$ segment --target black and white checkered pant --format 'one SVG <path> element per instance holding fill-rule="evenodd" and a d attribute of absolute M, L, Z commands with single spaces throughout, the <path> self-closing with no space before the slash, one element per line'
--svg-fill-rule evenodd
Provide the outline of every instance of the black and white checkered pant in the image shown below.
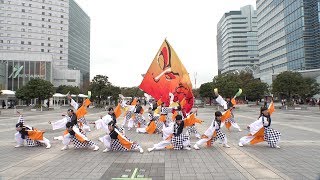
<path fill-rule="evenodd" d="M 187 135 L 182 133 L 178 136 L 173 136 L 172 140 L 171 138 L 171 142 L 173 146 L 173 147 L 175 150 L 179 150 L 184 149 L 182 148 L 188 144 L 189 146 L 190 144 L 190 137 Z"/>
<path fill-rule="evenodd" d="M 130 151 L 122 145 L 119 140 L 120 139 L 111 139 L 111 150 L 114 151 Z M 131 146 L 131 150 L 135 150 L 139 149 L 140 145 L 137 143 L 133 143 Z"/>
<path fill-rule="evenodd" d="M 74 136 L 71 137 L 71 142 L 73 142 L 74 146 L 74 148 L 88 148 L 93 146 L 94 145 L 95 145 L 91 140 L 83 142 L 81 142 Z"/>
<path fill-rule="evenodd" d="M 217 130 L 216 131 L 216 136 L 212 138 L 211 144 L 212 142 L 212 144 L 218 139 L 222 140 L 221 141 L 221 142 L 225 142 L 226 134 L 224 133 L 219 129 Z"/>
<path fill-rule="evenodd" d="M 190 137 L 191 133 L 198 134 L 199 134 L 194 124 L 192 126 L 188 126 L 187 129 L 187 133 Z"/>
<path fill-rule="evenodd" d="M 145 120 L 140 113 L 135 113 L 135 119 L 134 120 L 135 124 L 141 123 L 139 124 L 143 127 L 146 126 L 146 121 Z"/>
<path fill-rule="evenodd" d="M 132 112 L 131 111 L 127 111 L 125 115 L 125 120 L 129 120 L 132 116 Z"/>
<path fill-rule="evenodd" d="M 279 141 L 280 139 L 281 133 L 276 130 L 273 129 L 269 127 L 264 127 L 264 140 L 268 143 L 270 147 L 275 147 Z"/>
<path fill-rule="evenodd" d="M 27 136 L 26 141 L 28 147 L 33 147 L 40 146 L 43 144 L 35 140 L 33 140 L 28 137 Z"/>

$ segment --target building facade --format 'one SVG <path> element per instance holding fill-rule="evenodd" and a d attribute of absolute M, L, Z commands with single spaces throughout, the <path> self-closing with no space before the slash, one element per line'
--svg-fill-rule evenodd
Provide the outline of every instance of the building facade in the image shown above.
<path fill-rule="evenodd" d="M 0 0 L 0 61 L 6 72 L 0 73 L 0 79 L 2 74 L 6 75 L 4 89 L 16 90 L 33 78 L 42 78 L 51 81 L 55 86 L 66 85 L 80 86 L 80 70 L 72 69 L 69 68 L 69 33 L 70 19 L 69 15 L 71 0 Z M 66 74 L 71 76 L 66 77 Z"/>
<path fill-rule="evenodd" d="M 256 13 L 252 6 L 248 5 L 241 8 L 240 11 L 232 11 L 225 13 L 218 23 L 217 28 L 217 43 L 218 65 L 218 73 L 225 73 L 247 69 L 251 69 L 258 65 L 259 62 L 258 53 L 257 24 Z"/>
<path fill-rule="evenodd" d="M 88 15 L 73 1 L 75 0 L 70 0 L 69 17 L 69 34 L 68 39 L 69 37 L 68 56 L 68 68 L 73 69 L 80 70 L 80 87 L 88 87 L 90 80 L 90 19 Z"/>
<path fill-rule="evenodd" d="M 268 84 L 272 84 L 272 75 L 280 73 L 284 71 L 292 70 L 294 71 L 316 69 L 320 68 L 320 44 L 319 29 L 320 15 L 319 11 L 320 7 L 320 0 L 284 0 L 286 1 L 271 0 L 267 1 L 263 0 L 257 0 L 257 7 L 259 55 L 260 79 Z"/>

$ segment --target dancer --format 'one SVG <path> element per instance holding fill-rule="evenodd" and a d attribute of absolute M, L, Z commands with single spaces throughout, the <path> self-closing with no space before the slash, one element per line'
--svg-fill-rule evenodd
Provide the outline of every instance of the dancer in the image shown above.
<path fill-rule="evenodd" d="M 40 143 L 41 143 L 45 144 L 47 149 L 51 148 L 51 145 L 49 140 L 43 136 L 44 132 L 45 131 L 40 131 L 32 127 L 26 126 L 21 122 L 20 122 L 16 124 L 16 130 L 19 132 L 15 134 L 15 139 L 17 143 L 16 148 L 24 146 L 24 140 L 27 140 L 28 146 L 33 146 L 40 145 Z M 33 144 L 29 144 L 28 142 L 30 142 Z M 31 140 L 33 141 L 30 141 Z"/>
<path fill-rule="evenodd" d="M 220 128 L 221 126 L 222 121 L 230 117 L 230 113 L 227 111 L 224 115 L 224 117 L 220 111 L 216 111 L 215 114 L 215 118 L 213 122 L 212 122 L 210 126 L 205 132 L 201 139 L 195 143 L 197 144 L 194 145 L 194 149 L 198 150 L 200 149 L 199 145 L 200 146 L 206 142 L 209 147 L 218 139 L 220 139 L 222 142 L 224 147 L 229 148 L 231 147 L 227 144 L 227 139 L 226 134 L 222 132 Z"/>
<path fill-rule="evenodd" d="M 250 134 L 241 138 L 238 145 L 241 147 L 246 144 L 253 144 L 251 145 L 264 141 L 266 141 L 270 147 L 275 148 L 280 148 L 279 143 L 281 135 L 281 133 L 271 128 L 271 115 L 274 110 L 273 103 L 273 101 L 269 106 L 269 108 L 263 107 L 261 107 L 260 111 L 260 115 L 257 121 L 253 122 L 252 124 L 248 125 L 248 128 L 250 132 Z"/>
<path fill-rule="evenodd" d="M 140 153 L 143 153 L 144 151 L 138 143 L 130 141 L 130 139 L 129 139 L 117 130 L 114 125 L 115 125 L 113 121 L 112 121 L 108 123 L 108 128 L 110 132 L 109 135 L 111 140 L 110 143 L 110 150 L 115 151 L 126 151 L 139 150 Z"/>
<path fill-rule="evenodd" d="M 190 139 L 187 135 L 182 133 L 184 128 L 193 124 L 197 122 L 197 123 L 201 123 L 201 120 L 195 118 L 194 114 L 192 114 L 184 120 L 183 119 L 181 115 L 177 115 L 175 118 L 175 122 L 171 122 L 167 124 L 164 125 L 162 130 L 163 134 L 163 139 L 162 141 L 158 143 L 153 145 L 153 147 L 147 149 L 150 152 L 154 150 L 159 150 L 167 148 L 165 147 L 169 147 L 172 145 L 173 149 L 178 150 L 186 149 L 187 150 L 191 150 L 190 145 Z"/>

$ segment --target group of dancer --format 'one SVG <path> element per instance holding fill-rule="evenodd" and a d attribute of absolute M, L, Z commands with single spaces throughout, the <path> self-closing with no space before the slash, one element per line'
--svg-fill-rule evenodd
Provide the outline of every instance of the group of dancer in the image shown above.
<path fill-rule="evenodd" d="M 88 122 L 84 117 L 91 102 L 88 98 L 80 105 L 73 100 L 71 96 L 67 96 L 73 109 L 68 109 L 67 114 L 63 119 L 53 122 L 49 121 L 53 130 L 64 129 L 63 135 L 53 138 L 62 141 L 63 146 L 61 150 L 68 150 L 71 143 L 76 148 L 88 148 L 97 151 L 100 147 L 87 137 L 87 133 L 91 131 L 89 124 L 93 124 L 98 129 L 102 129 L 106 134 L 98 139 L 105 145 L 103 152 L 114 151 L 134 151 L 144 152 L 140 144 L 135 141 L 130 140 L 125 134 L 125 126 L 127 125 L 129 131 L 136 127 L 136 133 L 159 134 L 163 135 L 161 141 L 148 149 L 149 152 L 156 150 L 167 149 L 183 150 L 181 149 L 191 150 L 190 137 L 193 133 L 198 140 L 192 147 L 197 150 L 205 143 L 210 147 L 215 141 L 219 140 L 225 148 L 230 148 L 227 142 L 227 135 L 220 129 L 224 126 L 229 129 L 231 126 L 236 128 L 240 131 L 242 131 L 238 124 L 235 122 L 233 113 L 235 101 L 229 97 L 224 100 L 218 93 L 216 88 L 214 92 L 217 101 L 223 108 L 225 112 L 217 111 L 214 114 L 214 118 L 205 132 L 201 135 L 197 130 L 195 124 L 204 122 L 197 118 L 195 112 L 186 113 L 182 102 L 175 105 L 171 106 L 160 101 L 151 103 L 147 111 L 149 123 L 143 115 L 144 111 L 139 100 L 135 98 L 132 102 L 122 100 L 116 108 L 110 107 L 107 109 L 108 113 L 97 120 L 93 122 Z M 259 142 L 266 141 L 270 147 L 276 148 L 280 148 L 279 144 L 281 133 L 271 128 L 271 113 L 275 110 L 271 108 L 263 107 L 260 110 L 260 114 L 259 119 L 246 127 L 250 132 L 248 135 L 241 138 L 238 144 L 241 147 L 246 144 L 254 144 Z M 17 133 L 14 135 L 17 143 L 16 147 L 24 146 L 24 141 L 26 141 L 28 146 L 37 146 L 43 144 L 49 149 L 51 146 L 50 141 L 43 136 L 44 132 L 35 128 L 26 125 L 22 114 L 20 114 L 18 122 L 16 126 Z M 123 121 L 120 127 L 117 123 L 121 114 L 121 109 L 125 111 Z M 186 133 L 182 133 L 185 128 Z"/>

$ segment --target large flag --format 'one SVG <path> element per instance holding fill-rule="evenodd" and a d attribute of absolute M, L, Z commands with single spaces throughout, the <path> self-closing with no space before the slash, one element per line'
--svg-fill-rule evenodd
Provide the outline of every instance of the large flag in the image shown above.
<path fill-rule="evenodd" d="M 194 97 L 192 91 L 192 85 L 187 71 L 183 65 L 175 52 L 166 39 L 161 46 L 159 50 L 146 73 L 142 82 L 139 87 L 144 91 L 149 94 L 157 100 L 161 99 L 166 105 L 170 105 L 169 93 L 172 93 L 174 96 L 174 102 L 181 102 L 184 98 L 186 102 L 184 106 L 185 111 L 188 113 L 190 112 L 193 106 L 194 101 Z"/>

